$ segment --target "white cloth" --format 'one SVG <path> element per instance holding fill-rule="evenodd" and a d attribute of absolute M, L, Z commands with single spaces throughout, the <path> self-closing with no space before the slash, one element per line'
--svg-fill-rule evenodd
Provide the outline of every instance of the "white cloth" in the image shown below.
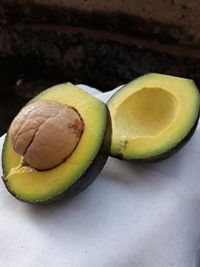
<path fill-rule="evenodd" d="M 172 157 L 161 162 L 150 164 L 135 164 L 110 158 L 104 169 L 90 187 L 69 201 L 46 206 L 35 206 L 18 201 L 8 193 L 1 181 L 0 184 L 0 266 L 11 267 L 59 267 L 63 266 L 68 267 L 177 267 L 199 266 L 198 256 L 200 245 L 200 133 L 198 128 L 192 139 L 182 150 Z M 101 93 L 86 86 L 80 85 L 106 102 L 113 92 Z M 4 138 L 0 138 L 0 149 L 1 149 Z"/>

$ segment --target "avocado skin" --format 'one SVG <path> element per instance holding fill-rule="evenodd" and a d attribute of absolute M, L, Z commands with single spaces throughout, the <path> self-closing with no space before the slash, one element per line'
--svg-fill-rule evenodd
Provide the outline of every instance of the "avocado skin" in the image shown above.
<path fill-rule="evenodd" d="M 10 193 L 17 199 L 23 202 L 33 204 L 37 204 L 44 205 L 51 204 L 58 201 L 63 200 L 69 199 L 71 198 L 80 192 L 86 189 L 96 178 L 103 168 L 106 163 L 107 160 L 110 152 L 112 130 L 110 113 L 107 106 L 106 107 L 106 113 L 107 113 L 105 133 L 103 142 L 96 156 L 84 174 L 69 188 L 65 191 L 59 195 L 54 197 L 53 198 L 42 201 L 26 201 L 18 197 L 15 193 L 10 190 L 3 176 L 2 178 L 3 182 L 9 193 Z M 4 171 L 4 167 L 3 166 L 3 172 L 5 177 L 7 175 Z M 3 165 L 4 166 L 3 157 L 2 160 L 2 167 Z M 3 146 L 3 152 L 5 148 Z"/>
<path fill-rule="evenodd" d="M 180 141 L 177 145 L 168 151 L 164 153 L 154 157 L 151 157 L 143 159 L 132 159 L 128 160 L 128 161 L 136 163 L 149 163 L 158 162 L 168 158 L 172 156 L 180 150 L 183 146 L 187 144 L 192 137 L 197 127 L 200 115 L 200 110 L 199 112 L 194 125 L 191 129 L 189 133 L 185 136 L 185 138 Z M 120 153 L 116 155 L 109 155 L 112 157 L 122 160 L 127 160 L 127 159 Z"/>

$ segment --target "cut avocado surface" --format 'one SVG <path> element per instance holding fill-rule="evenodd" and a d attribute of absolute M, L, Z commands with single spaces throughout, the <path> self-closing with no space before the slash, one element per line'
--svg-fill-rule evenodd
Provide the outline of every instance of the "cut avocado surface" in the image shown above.
<path fill-rule="evenodd" d="M 69 83 L 52 87 L 44 91 L 29 102 L 30 103 L 41 100 L 53 100 L 62 104 L 66 104 L 71 106 L 77 110 L 84 122 L 84 130 L 78 145 L 70 157 L 58 166 L 46 171 L 39 171 L 23 164 L 22 156 L 18 155 L 12 148 L 9 138 L 9 134 L 7 134 L 3 147 L 2 160 L 3 171 L 4 175 L 3 180 L 8 190 L 17 198 L 24 201 L 38 203 L 50 202 L 64 195 L 70 196 L 86 188 L 95 178 L 103 167 L 107 159 L 110 148 L 110 141 L 111 129 L 109 113 L 106 105 L 102 102 L 81 89 Z"/>
<path fill-rule="evenodd" d="M 150 161 L 164 158 L 170 155 L 187 142 L 192 135 L 196 127 L 198 121 L 200 104 L 199 93 L 195 84 L 192 80 L 188 79 L 154 73 L 140 77 L 126 85 L 111 97 L 108 104 L 112 120 L 112 132 L 111 155 L 118 158 L 130 160 L 146 161 Z"/>

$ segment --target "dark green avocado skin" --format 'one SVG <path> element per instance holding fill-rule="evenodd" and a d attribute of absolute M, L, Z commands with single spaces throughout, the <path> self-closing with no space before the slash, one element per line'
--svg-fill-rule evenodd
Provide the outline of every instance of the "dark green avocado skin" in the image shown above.
<path fill-rule="evenodd" d="M 23 202 L 29 203 L 32 204 L 39 204 L 44 205 L 49 204 L 62 200 L 70 199 L 71 198 L 80 192 L 86 189 L 96 178 L 103 168 L 106 163 L 107 160 L 110 152 L 111 140 L 112 129 L 111 124 L 111 119 L 109 111 L 107 107 L 106 105 L 106 107 L 107 119 L 103 143 L 102 144 L 95 158 L 94 159 L 91 163 L 89 167 L 83 175 L 66 191 L 55 197 L 47 200 L 41 201 L 24 201 L 24 200 L 17 197 L 14 192 L 11 191 L 7 185 L 5 179 L 3 179 L 3 181 L 8 191 L 16 198 Z M 3 161 L 2 164 L 3 166 Z"/>
<path fill-rule="evenodd" d="M 199 119 L 200 113 L 200 112 L 199 112 L 196 120 L 194 125 L 191 129 L 189 133 L 187 134 L 185 138 L 174 147 L 168 151 L 164 153 L 154 157 L 151 157 L 143 159 L 131 159 L 127 161 L 138 163 L 151 163 L 160 161 L 166 159 L 170 157 L 179 151 L 183 146 L 187 144 L 192 137 L 197 127 Z M 119 158 L 117 159 L 124 160 L 128 160 L 120 153 L 116 155 L 109 155 L 112 157 Z"/>

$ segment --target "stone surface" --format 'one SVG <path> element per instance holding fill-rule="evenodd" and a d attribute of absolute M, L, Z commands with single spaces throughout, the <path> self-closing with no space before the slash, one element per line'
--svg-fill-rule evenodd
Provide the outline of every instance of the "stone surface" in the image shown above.
<path fill-rule="evenodd" d="M 129 35 L 135 35 L 162 40 L 163 42 L 176 43 L 191 45 L 199 45 L 200 41 L 200 35 L 199 31 L 200 23 L 199 16 L 200 8 L 198 0 L 189 1 L 185 0 L 158 1 L 142 0 L 144 1 L 136 0 L 132 1 L 128 0 L 120 0 L 110 1 L 104 0 L 100 1 L 92 0 L 72 0 L 68 1 L 64 0 L 21 0 L 17 1 L 11 0 L 1 0 L 1 17 L 6 21 L 13 23 L 17 22 L 28 23 L 56 24 L 65 25 L 78 26 L 121 33 Z"/>

